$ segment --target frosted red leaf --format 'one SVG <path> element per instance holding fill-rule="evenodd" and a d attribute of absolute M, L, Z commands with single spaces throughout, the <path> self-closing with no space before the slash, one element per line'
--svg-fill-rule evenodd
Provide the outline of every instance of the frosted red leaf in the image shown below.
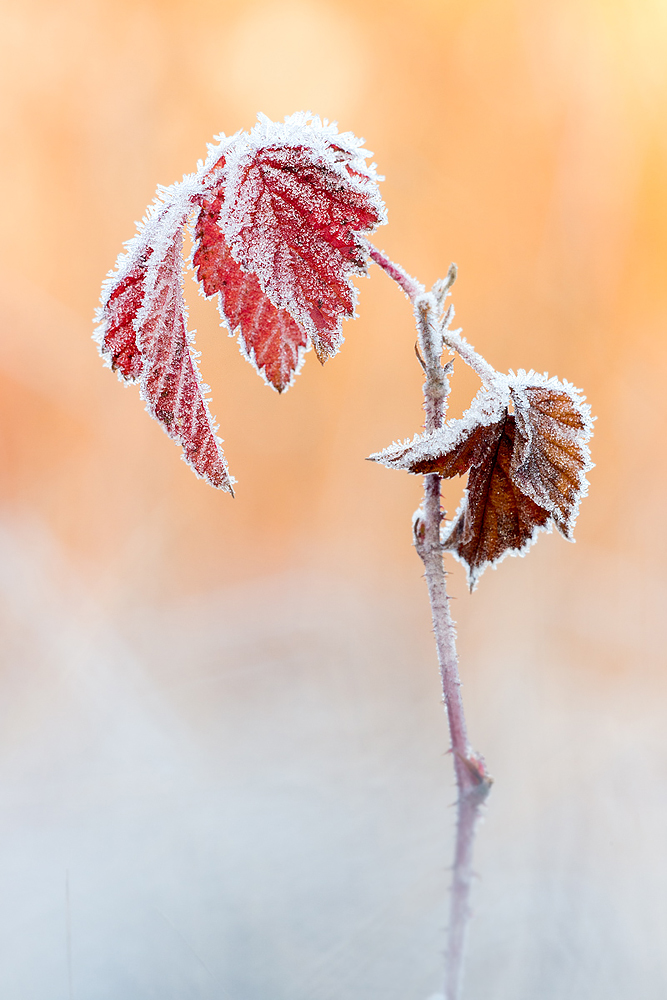
<path fill-rule="evenodd" d="M 271 386 L 280 392 L 284 391 L 292 382 L 301 365 L 308 342 L 307 336 L 285 309 L 277 309 L 263 292 L 255 275 L 250 272 L 244 272 L 232 256 L 218 225 L 222 196 L 211 198 L 203 197 L 195 228 L 195 251 L 192 259 L 198 279 L 207 297 L 217 294 L 220 312 L 231 334 L 239 330 L 239 343 L 244 353 Z"/>
<path fill-rule="evenodd" d="M 144 359 L 141 381 L 141 392 L 150 414 L 159 421 L 169 436 L 182 445 L 184 459 L 196 473 L 215 487 L 234 492 L 204 393 L 208 390 L 201 382 L 191 350 L 186 325 L 186 315 L 181 286 L 182 256 L 182 230 L 167 249 L 156 273 L 149 306 L 144 310 L 137 333 L 137 341 Z"/>
<path fill-rule="evenodd" d="M 232 492 L 232 484 L 205 397 L 206 387 L 200 379 L 187 330 L 187 317 L 182 291 L 182 250 L 184 221 L 193 206 L 187 186 L 183 192 L 173 188 L 171 201 L 155 207 L 119 261 L 116 272 L 107 279 L 97 317 L 99 325 L 96 335 L 102 356 L 126 381 L 140 381 L 142 397 L 146 400 L 148 412 L 160 423 L 168 435 L 182 446 L 184 458 L 196 473 L 215 487 Z"/>
<path fill-rule="evenodd" d="M 366 273 L 372 249 L 362 236 L 386 220 L 375 174 L 359 139 L 308 113 L 298 113 L 276 124 L 262 116 L 252 132 L 220 137 L 196 172 L 169 188 L 159 188 L 156 201 L 103 286 L 96 337 L 103 359 L 126 381 L 140 381 L 147 408 L 172 438 L 182 444 L 185 460 L 212 485 L 231 491 L 231 483 L 201 383 L 187 329 L 182 289 L 183 229 L 195 214 L 192 264 L 205 295 L 217 295 L 223 321 L 238 338 L 240 348 L 269 384 L 281 392 L 290 386 L 312 342 L 321 361 L 336 353 L 342 340 L 342 319 L 354 315 L 356 294 L 350 275 Z"/>
<path fill-rule="evenodd" d="M 256 274 L 261 288 L 276 308 L 287 310 L 302 330 L 310 337 L 321 362 L 336 353 L 342 342 L 342 319 L 354 316 L 356 293 L 349 276 L 367 273 L 369 246 L 359 234 L 369 232 L 385 221 L 384 209 L 377 187 L 377 177 L 364 161 L 359 141 L 305 115 L 295 115 L 280 126 L 262 119 L 247 138 L 229 149 L 225 195 L 218 221 L 232 255 L 244 271 Z"/>
<path fill-rule="evenodd" d="M 102 356 L 106 358 L 114 371 L 123 379 L 130 382 L 137 381 L 141 374 L 142 366 L 142 357 L 136 343 L 135 319 L 142 306 L 144 298 L 147 261 L 152 252 L 152 247 L 144 247 L 136 259 L 131 262 L 125 274 L 119 275 L 102 306 L 103 329 L 100 341 L 100 349 Z"/>

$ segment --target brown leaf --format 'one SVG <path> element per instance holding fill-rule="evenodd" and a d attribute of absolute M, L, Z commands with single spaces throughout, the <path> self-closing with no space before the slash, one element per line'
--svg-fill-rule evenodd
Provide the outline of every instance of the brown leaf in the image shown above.
<path fill-rule="evenodd" d="M 440 430 L 414 438 L 412 442 L 394 446 L 370 458 L 386 465 L 422 475 L 435 473 L 446 479 L 470 472 L 463 501 L 442 543 L 466 566 L 471 590 L 487 565 L 495 565 L 507 554 L 524 554 L 540 530 L 550 531 L 553 523 L 570 539 L 581 499 L 587 491 L 586 472 L 592 467 L 587 442 L 593 430 L 588 406 L 573 385 L 533 373 L 521 372 L 499 377 L 492 391 L 481 390 L 462 419 L 447 422 Z"/>
<path fill-rule="evenodd" d="M 464 499 L 459 511 L 442 544 L 466 566 L 470 588 L 474 589 L 479 578 L 487 565 L 497 564 L 507 554 L 521 554 L 529 548 L 539 530 L 550 530 L 550 514 L 527 496 L 513 481 L 511 467 L 515 442 L 515 417 L 509 413 L 496 424 L 476 431 L 483 430 L 486 453 L 482 460 L 471 467 Z"/>
<path fill-rule="evenodd" d="M 586 443 L 592 432 L 589 410 L 575 389 L 567 384 L 543 380 L 545 384 L 514 385 L 511 390 L 516 416 L 516 437 L 511 469 L 512 478 L 525 494 L 550 513 L 557 527 L 566 538 L 571 539 L 580 500 L 586 491 L 586 473 L 591 467 L 589 451 Z M 526 379 L 541 378 L 531 373 Z"/>

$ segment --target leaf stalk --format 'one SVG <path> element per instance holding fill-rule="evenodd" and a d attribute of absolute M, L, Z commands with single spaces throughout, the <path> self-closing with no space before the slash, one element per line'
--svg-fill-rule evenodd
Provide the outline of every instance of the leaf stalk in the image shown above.
<path fill-rule="evenodd" d="M 410 300 L 414 303 L 419 296 L 424 294 L 425 290 L 424 286 L 407 272 L 399 265 L 393 262 L 384 252 L 379 250 L 368 242 L 369 257 L 377 264 L 399 285 Z"/>

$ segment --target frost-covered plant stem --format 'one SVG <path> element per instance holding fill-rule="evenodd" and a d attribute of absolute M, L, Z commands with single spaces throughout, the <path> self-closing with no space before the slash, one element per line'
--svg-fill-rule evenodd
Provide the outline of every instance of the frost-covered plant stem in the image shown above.
<path fill-rule="evenodd" d="M 480 808 L 490 788 L 491 782 L 482 759 L 472 751 L 469 743 L 460 687 L 454 623 L 450 614 L 445 578 L 440 530 L 443 514 L 441 506 L 441 478 L 437 473 L 424 476 L 424 501 L 414 518 L 415 545 L 425 569 L 444 699 L 447 713 L 458 793 L 456 842 L 451 891 L 445 986 L 445 1000 L 458 1000 L 460 993 L 466 934 L 470 915 L 469 900 L 471 884 L 474 835 Z M 424 390 L 425 428 L 427 433 L 439 429 L 444 423 L 449 390 L 448 375 L 449 365 L 442 366 L 443 332 L 448 320 L 441 321 L 442 305 L 456 276 L 456 268 L 452 266 L 445 281 L 438 283 L 430 293 L 418 295 L 415 301 L 418 342 L 425 374 Z"/>

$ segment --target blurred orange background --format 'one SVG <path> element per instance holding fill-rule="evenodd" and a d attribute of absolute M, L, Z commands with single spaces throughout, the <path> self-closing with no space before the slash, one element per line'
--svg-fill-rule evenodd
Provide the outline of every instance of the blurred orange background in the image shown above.
<path fill-rule="evenodd" d="M 346 324 L 344 349 L 322 369 L 312 353 L 294 387 L 282 398 L 266 388 L 219 326 L 217 310 L 186 281 L 191 320 L 237 490 L 234 501 L 197 480 L 137 397 L 103 368 L 90 337 L 101 282 L 156 190 L 193 170 L 215 134 L 251 128 L 259 110 L 276 119 L 306 108 L 365 138 L 381 173 L 390 222 L 374 242 L 427 285 L 459 264 L 453 299 L 464 334 L 497 368 L 546 370 L 583 388 L 597 418 L 590 495 L 582 504 L 575 547 L 542 535 L 527 560 L 507 560 L 468 596 L 460 567 L 450 567 L 473 740 L 498 778 L 482 833 L 467 995 L 494 998 L 663 997 L 667 988 L 664 842 L 667 834 L 664 648 L 665 332 L 667 321 L 667 7 L 658 0 L 415 0 L 310 2 L 4 0 L 0 8 L 1 178 L 0 371 L 1 595 L 3 629 L 1 779 L 5 786 L 4 941 L 13 943 L 2 996 L 13 998 L 207 996 L 424 1000 L 438 989 L 452 789 L 425 590 L 409 533 L 421 482 L 362 461 L 366 455 L 421 428 L 421 384 L 409 304 L 378 268 L 360 281 L 359 319 Z M 327 800 L 309 828 L 286 786 Z M 452 405 L 457 416 L 478 386 L 458 363 Z M 159 854 L 142 896 L 147 917 L 128 923 L 136 881 Z M 244 795 L 256 788 L 255 808 L 275 808 L 259 835 Z M 226 842 L 217 823 L 230 812 L 241 817 Z M 224 843 L 230 869 L 222 875 L 215 845 Z M 447 505 L 454 510 L 461 484 L 447 484 Z M 406 883 L 382 894 L 400 869 Z M 258 857 L 276 862 L 257 876 Z"/>

